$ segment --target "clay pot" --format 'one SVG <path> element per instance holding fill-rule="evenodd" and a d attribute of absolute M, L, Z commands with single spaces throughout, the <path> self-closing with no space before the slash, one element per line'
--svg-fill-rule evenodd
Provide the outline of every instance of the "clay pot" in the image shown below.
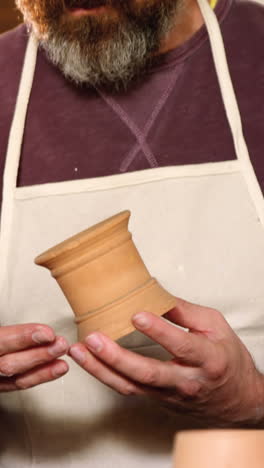
<path fill-rule="evenodd" d="M 264 430 L 231 430 L 198 430 L 181 432 L 176 435 L 174 449 L 174 460 L 173 467 L 177 468 L 263 468 L 264 464 Z"/>
<path fill-rule="evenodd" d="M 86 335 L 94 331 L 101 331 L 113 339 L 117 339 L 135 330 L 130 320 L 133 314 L 140 311 L 150 311 L 157 315 L 162 315 L 175 306 L 176 299 L 161 287 L 156 279 L 152 278 L 143 262 L 128 230 L 130 211 L 124 211 L 66 240 L 50 249 L 36 258 L 35 263 L 49 269 L 61 288 L 76 316 L 75 321 L 78 326 L 78 336 L 81 341 Z"/>

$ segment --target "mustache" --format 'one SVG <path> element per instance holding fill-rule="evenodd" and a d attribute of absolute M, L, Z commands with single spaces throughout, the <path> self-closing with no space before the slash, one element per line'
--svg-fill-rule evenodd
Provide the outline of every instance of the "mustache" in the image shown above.
<path fill-rule="evenodd" d="M 65 7 L 70 9 L 81 8 L 87 9 L 98 8 L 104 6 L 109 6 L 114 8 L 120 12 L 124 13 L 133 14 L 133 12 L 139 12 L 143 6 L 147 10 L 151 8 L 153 4 L 153 0 L 144 0 L 141 6 L 141 1 L 137 6 L 136 2 L 134 6 L 134 0 L 62 0 Z M 170 2 L 178 0 L 167 0 Z M 51 0 L 49 1 L 55 1 Z"/>
<path fill-rule="evenodd" d="M 72 9 L 79 8 L 89 9 L 102 7 L 107 6 L 111 7 L 118 11 L 123 15 L 133 17 L 137 10 L 133 8 L 133 0 L 64 0 L 64 8 Z M 148 4 L 150 0 L 145 0 L 148 7 Z"/>

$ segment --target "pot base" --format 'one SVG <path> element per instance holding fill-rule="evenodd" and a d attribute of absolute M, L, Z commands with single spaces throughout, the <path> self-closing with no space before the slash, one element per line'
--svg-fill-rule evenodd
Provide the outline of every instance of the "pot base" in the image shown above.
<path fill-rule="evenodd" d="M 176 298 L 163 288 L 155 279 L 151 278 L 147 283 L 128 294 L 101 308 L 82 315 L 76 318 L 75 322 L 78 326 L 78 338 L 81 342 L 89 334 L 96 331 L 100 331 L 112 339 L 116 340 L 136 330 L 131 322 L 132 315 L 142 311 L 150 312 L 158 316 L 161 316 L 173 308 L 176 304 Z"/>

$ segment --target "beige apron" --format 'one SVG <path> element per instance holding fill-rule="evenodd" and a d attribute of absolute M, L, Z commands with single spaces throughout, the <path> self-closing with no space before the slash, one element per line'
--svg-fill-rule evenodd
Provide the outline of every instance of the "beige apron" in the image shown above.
<path fill-rule="evenodd" d="M 61 292 L 46 270 L 34 265 L 35 256 L 61 240 L 123 209 L 132 210 L 131 227 L 135 241 L 152 274 L 170 291 L 188 300 L 220 309 L 252 353 L 258 366 L 263 370 L 264 306 L 263 282 L 264 274 L 263 198 L 251 165 L 242 132 L 239 113 L 228 70 L 220 30 L 214 14 L 205 0 L 198 0 L 209 31 L 216 69 L 238 159 L 233 161 L 161 168 L 92 179 L 16 188 L 18 165 L 28 103 L 34 74 L 38 46 L 33 38 L 29 40 L 9 143 L 4 179 L 1 237 L 0 305 L 2 325 L 31 322 L 47 323 L 74 343 L 76 338 L 72 312 Z M 74 363 L 70 361 L 70 371 L 64 378 L 26 391 L 1 395 L 1 441 L 0 466 L 11 468 L 47 467 L 70 468 L 171 468 L 172 435 L 184 423 L 181 418 L 146 400 L 142 401 L 135 397 L 123 397 L 107 388 L 87 374 Z M 123 339 L 123 344 L 146 354 L 161 356 L 163 352 L 137 332 Z"/>

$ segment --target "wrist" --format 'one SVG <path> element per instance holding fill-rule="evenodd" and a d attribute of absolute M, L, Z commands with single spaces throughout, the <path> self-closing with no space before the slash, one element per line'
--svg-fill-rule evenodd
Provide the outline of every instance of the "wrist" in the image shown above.
<path fill-rule="evenodd" d="M 245 419 L 244 423 L 242 425 L 246 427 L 257 428 L 264 428 L 264 375 L 257 370 L 256 369 L 255 383 L 249 391 L 251 395 L 250 403 L 249 407 L 250 411 L 249 417 Z"/>
<path fill-rule="evenodd" d="M 256 397 L 254 409 L 255 415 L 255 422 L 258 427 L 264 427 L 264 376 L 261 372 L 257 371 L 255 372 L 257 372 Z"/>
<path fill-rule="evenodd" d="M 242 391 L 240 401 L 237 402 L 236 407 L 234 414 L 230 417 L 231 423 L 226 427 L 233 428 L 244 428 L 259 429 L 264 428 L 264 375 L 256 369 L 251 369 L 251 375 L 242 385 Z"/>

